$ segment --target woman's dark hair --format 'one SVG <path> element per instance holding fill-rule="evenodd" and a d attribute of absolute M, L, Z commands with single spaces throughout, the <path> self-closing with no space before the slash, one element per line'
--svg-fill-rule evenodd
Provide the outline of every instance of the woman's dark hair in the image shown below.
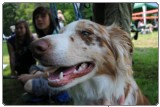
<path fill-rule="evenodd" d="M 17 29 L 18 25 L 23 24 L 26 30 L 25 37 L 23 39 L 23 45 L 27 46 L 32 42 L 33 38 L 32 37 L 32 33 L 30 31 L 28 23 L 24 20 L 19 20 L 19 21 L 15 23 L 15 29 Z M 16 48 L 20 48 L 22 44 L 19 44 L 20 42 L 18 34 L 19 35 L 16 31 L 15 33 L 16 34 L 15 41 L 16 41 L 15 44 Z"/>
<path fill-rule="evenodd" d="M 48 14 L 50 19 L 50 25 L 49 29 L 50 27 L 48 34 L 48 35 L 53 33 L 54 30 L 56 30 L 56 25 L 55 21 L 52 16 L 51 12 L 46 8 L 42 6 L 40 6 L 36 8 L 33 12 L 32 16 L 33 20 L 33 24 L 37 34 L 38 34 L 39 37 L 41 37 L 45 36 L 44 32 L 42 30 L 38 29 L 35 22 L 36 16 L 40 14 L 40 15 L 44 15 Z"/>

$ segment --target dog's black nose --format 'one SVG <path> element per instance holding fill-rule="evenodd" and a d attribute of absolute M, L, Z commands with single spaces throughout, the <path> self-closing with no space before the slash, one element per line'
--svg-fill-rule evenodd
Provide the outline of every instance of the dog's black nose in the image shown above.
<path fill-rule="evenodd" d="M 30 48 L 34 56 L 37 57 L 43 54 L 48 51 L 49 45 L 48 41 L 47 41 L 43 39 L 38 39 L 40 40 L 33 41 L 33 43 L 31 43 Z"/>

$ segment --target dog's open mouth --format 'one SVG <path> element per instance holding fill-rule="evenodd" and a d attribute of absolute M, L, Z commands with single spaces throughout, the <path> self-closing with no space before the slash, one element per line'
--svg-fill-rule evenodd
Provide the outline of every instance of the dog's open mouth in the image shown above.
<path fill-rule="evenodd" d="M 71 82 L 75 79 L 83 76 L 87 74 L 93 70 L 95 65 L 93 64 L 95 63 L 89 62 L 83 62 L 85 63 L 81 63 L 74 66 L 68 67 L 62 67 L 58 69 L 53 73 L 50 73 L 48 79 L 49 85 L 53 86 L 54 87 L 58 87 L 63 86 Z"/>

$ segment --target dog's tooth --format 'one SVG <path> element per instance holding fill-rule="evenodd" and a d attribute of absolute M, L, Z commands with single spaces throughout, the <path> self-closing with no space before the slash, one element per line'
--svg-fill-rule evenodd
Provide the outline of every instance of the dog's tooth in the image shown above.
<path fill-rule="evenodd" d="M 79 72 L 83 70 L 83 69 L 85 69 L 80 66 L 77 71 Z"/>
<path fill-rule="evenodd" d="M 48 81 L 55 82 L 59 82 L 61 80 L 57 79 L 53 79 L 55 80 L 50 80 Z"/>
<path fill-rule="evenodd" d="M 88 66 L 86 65 L 88 64 L 85 63 L 81 64 L 82 65 L 78 68 L 78 72 L 79 72 L 83 70 Z"/>
<path fill-rule="evenodd" d="M 86 65 L 88 64 L 84 63 L 83 64 L 82 63 L 80 67 L 85 68 L 88 66 Z"/>
<path fill-rule="evenodd" d="M 62 78 L 63 80 L 63 72 L 61 72 L 59 76 L 60 81 Z"/>
<path fill-rule="evenodd" d="M 59 82 L 60 80 L 61 79 L 57 79 L 53 82 Z"/>
<path fill-rule="evenodd" d="M 73 72 L 74 74 L 78 73 L 78 72 L 75 68 Z"/>
<path fill-rule="evenodd" d="M 53 79 L 55 80 L 49 79 L 47 80 L 50 82 L 54 82 L 55 83 L 61 81 L 58 79 Z"/>

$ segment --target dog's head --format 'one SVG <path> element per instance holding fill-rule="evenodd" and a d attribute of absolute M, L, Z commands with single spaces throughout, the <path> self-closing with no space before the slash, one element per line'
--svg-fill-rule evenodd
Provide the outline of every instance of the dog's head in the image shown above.
<path fill-rule="evenodd" d="M 123 31 L 119 28 L 112 26 L 107 28 L 103 26 L 87 20 L 82 20 L 73 22 L 62 29 L 59 34 L 49 35 L 33 42 L 31 45 L 31 49 L 34 55 L 39 61 L 42 65 L 47 67 L 51 67 L 55 68 L 49 72 L 49 78 L 48 76 L 49 85 L 54 87 L 56 89 L 65 89 L 87 80 L 98 75 L 108 75 L 114 78 L 115 77 L 120 74 L 127 75 L 131 72 L 131 64 L 132 44 L 130 38 L 127 33 Z M 121 69 L 120 71 L 117 69 Z"/>

